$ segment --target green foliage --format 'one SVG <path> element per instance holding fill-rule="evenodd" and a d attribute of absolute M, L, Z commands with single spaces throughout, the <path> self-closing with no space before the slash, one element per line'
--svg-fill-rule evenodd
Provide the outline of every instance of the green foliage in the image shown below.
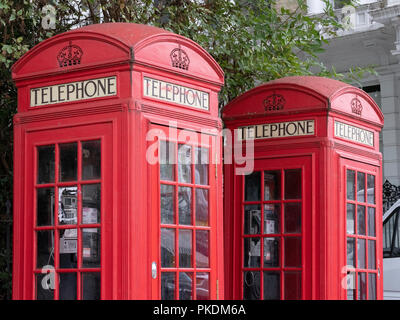
<path fill-rule="evenodd" d="M 319 61 L 316 55 L 323 51 L 323 47 L 342 27 L 335 17 L 333 8 L 328 2 L 324 14 L 317 16 L 306 16 L 306 0 L 298 0 L 298 7 L 294 12 L 278 7 L 275 0 L 107 0 L 78 0 L 74 1 L 60 0 L 49 1 L 45 0 L 0 0 L 0 173 L 0 227 L 6 225 L 8 219 L 6 202 L 12 203 L 12 118 L 16 111 L 17 101 L 17 92 L 11 78 L 10 67 L 27 51 L 41 41 L 53 35 L 87 24 L 109 22 L 133 22 L 157 26 L 185 36 L 198 43 L 213 56 L 225 72 L 225 85 L 220 96 L 220 105 L 222 106 L 247 90 L 263 82 L 290 75 L 300 75 L 315 74 L 353 81 L 361 76 L 365 72 L 374 70 L 356 68 L 349 73 L 350 77 L 327 68 Z M 4 250 L 5 228 L 0 228 L 0 267 L 0 299 L 9 296 L 11 277 L 7 268 L 10 258 Z M 49 4 L 56 8 L 55 29 L 44 29 L 42 23 L 48 12 L 42 8 Z"/>

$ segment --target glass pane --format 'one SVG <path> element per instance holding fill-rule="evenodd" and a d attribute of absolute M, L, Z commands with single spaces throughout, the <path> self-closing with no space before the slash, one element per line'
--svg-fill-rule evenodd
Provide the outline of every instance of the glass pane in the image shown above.
<path fill-rule="evenodd" d="M 83 228 L 82 231 L 82 267 L 93 268 L 100 267 L 101 255 L 101 242 L 100 244 L 101 237 L 100 232 L 100 228 Z"/>
<path fill-rule="evenodd" d="M 346 223 L 347 229 L 347 234 L 354 234 L 355 232 L 355 205 L 353 204 L 349 204 L 348 202 L 347 207 L 347 219 Z"/>
<path fill-rule="evenodd" d="M 196 225 L 199 226 L 208 226 L 209 222 L 209 191 L 208 189 L 204 189 L 196 188 L 195 191 L 195 195 L 196 215 L 195 214 L 196 221 Z"/>
<path fill-rule="evenodd" d="M 261 244 L 260 239 L 259 237 L 256 237 L 252 238 L 244 238 L 244 267 L 260 267 L 260 256 Z"/>
<path fill-rule="evenodd" d="M 368 207 L 368 235 L 371 236 L 375 236 L 375 208 Z"/>
<path fill-rule="evenodd" d="M 350 200 L 355 200 L 355 171 L 351 170 L 347 170 L 347 199 Z"/>
<path fill-rule="evenodd" d="M 280 298 L 280 273 L 278 272 L 265 272 L 264 270 L 264 300 L 279 300 Z"/>
<path fill-rule="evenodd" d="M 60 268 L 77 268 L 77 229 L 64 229 L 59 231 L 59 242 L 60 264 Z"/>
<path fill-rule="evenodd" d="M 347 265 L 355 267 L 355 239 L 353 238 L 347 238 Z"/>
<path fill-rule="evenodd" d="M 49 226 L 54 225 L 54 216 L 53 212 L 54 208 L 54 188 L 41 188 L 37 190 L 37 226 Z"/>
<path fill-rule="evenodd" d="M 209 231 L 205 230 L 196 230 L 196 267 L 199 268 L 208 268 L 209 266 Z"/>
<path fill-rule="evenodd" d="M 72 181 L 77 180 L 77 143 L 68 143 L 66 144 L 60 144 L 59 147 L 60 166 L 59 169 L 60 174 L 59 175 L 59 180 L 63 182 L 66 181 Z"/>
<path fill-rule="evenodd" d="M 302 252 L 302 242 L 300 237 L 286 237 L 284 240 L 284 256 L 285 266 L 288 267 L 301 267 L 302 257 L 301 258 Z"/>
<path fill-rule="evenodd" d="M 164 300 L 174 300 L 175 298 L 176 277 L 175 273 L 171 272 L 162 272 L 161 275 L 161 299 Z"/>
<path fill-rule="evenodd" d="M 44 274 L 36 274 L 35 279 L 36 277 L 36 300 L 53 300 L 54 298 L 54 281 L 55 274 L 53 273 L 48 273 Z"/>
<path fill-rule="evenodd" d="M 365 173 L 361 172 L 357 172 L 357 201 L 361 202 L 365 202 Z"/>
<path fill-rule="evenodd" d="M 193 292 L 192 288 L 193 278 L 193 273 L 187 272 L 180 272 L 179 275 L 179 300 L 192 300 L 193 298 Z"/>
<path fill-rule="evenodd" d="M 346 275 L 347 295 L 347 300 L 354 300 L 356 296 L 355 287 L 355 279 L 356 273 L 352 272 Z"/>
<path fill-rule="evenodd" d="M 87 185 L 82 185 L 82 224 L 93 224 L 100 223 L 101 198 L 101 188 L 100 184 L 91 184 Z"/>
<path fill-rule="evenodd" d="M 289 272 L 284 272 L 284 294 L 285 300 L 300 300 L 302 295 L 301 292 L 301 272 L 299 271 L 291 271 Z"/>
<path fill-rule="evenodd" d="M 195 148 L 195 183 L 198 184 L 204 185 L 208 185 L 209 157 L 209 150 L 206 148 Z"/>
<path fill-rule="evenodd" d="M 55 149 L 54 145 L 50 146 L 43 146 L 37 148 L 38 160 L 38 170 L 37 183 L 40 184 L 46 183 L 50 183 L 54 182 L 55 172 Z"/>
<path fill-rule="evenodd" d="M 280 204 L 265 204 L 264 207 L 264 234 L 276 234 L 280 233 Z"/>
<path fill-rule="evenodd" d="M 86 272 L 81 274 L 81 286 L 82 300 L 100 300 L 101 294 L 101 280 L 100 273 L 98 272 Z"/>
<path fill-rule="evenodd" d="M 281 171 L 276 170 L 278 171 L 265 171 L 264 174 L 264 200 L 279 200 L 281 197 Z"/>
<path fill-rule="evenodd" d="M 368 276 L 368 299 L 371 300 L 375 300 L 377 299 L 376 294 L 376 274 L 372 273 L 369 273 Z"/>
<path fill-rule="evenodd" d="M 175 230 L 173 229 L 165 228 L 161 228 L 161 267 L 175 267 Z"/>
<path fill-rule="evenodd" d="M 77 207 L 78 203 L 77 194 L 77 189 L 76 185 L 71 187 L 60 187 L 58 190 L 59 203 L 58 210 L 58 222 L 63 225 L 70 224 L 77 224 Z"/>
<path fill-rule="evenodd" d="M 192 230 L 185 230 L 181 229 L 180 231 L 179 229 L 179 266 L 182 268 L 188 268 L 192 267 Z"/>
<path fill-rule="evenodd" d="M 301 176 L 301 169 L 288 169 L 290 170 L 285 170 L 284 176 L 285 174 L 284 189 L 285 199 L 300 199 L 301 197 L 301 181 L 302 183 Z"/>
<path fill-rule="evenodd" d="M 367 177 L 367 202 L 370 203 L 374 204 L 375 202 L 375 176 L 373 175 L 368 174 Z"/>
<path fill-rule="evenodd" d="M 358 300 L 366 300 L 367 287 L 366 278 L 366 273 L 360 273 L 362 272 L 358 273 Z"/>
<path fill-rule="evenodd" d="M 200 272 L 196 272 L 196 299 L 199 300 L 209 300 L 210 298 L 209 285 L 209 273 Z"/>
<path fill-rule="evenodd" d="M 280 250 L 280 238 L 276 237 L 272 237 L 270 238 L 264 238 L 264 267 L 276 267 L 280 266 L 279 256 Z"/>
<path fill-rule="evenodd" d="M 179 187 L 178 190 L 179 215 L 179 224 L 184 225 L 191 225 L 193 224 L 192 219 L 192 188 L 188 187 Z"/>
<path fill-rule="evenodd" d="M 175 179 L 174 171 L 175 157 L 175 143 L 167 141 L 160 141 L 160 178 L 161 180 L 165 180 L 174 181 Z"/>
<path fill-rule="evenodd" d="M 187 183 L 191 183 L 192 179 L 191 162 L 192 164 L 191 146 L 182 144 L 179 144 L 178 149 L 178 181 L 180 182 Z"/>
<path fill-rule="evenodd" d="M 101 179 L 101 143 L 100 139 L 95 141 L 90 141 L 82 142 L 81 147 L 82 145 L 82 179 L 85 180 Z"/>
<path fill-rule="evenodd" d="M 243 275 L 244 279 L 243 284 L 243 299 L 246 300 L 259 300 L 260 298 L 260 272 L 256 271 L 245 271 Z"/>
<path fill-rule="evenodd" d="M 368 269 L 376 269 L 376 242 L 373 240 L 368 240 Z"/>
<path fill-rule="evenodd" d="M 286 203 L 284 206 L 284 232 L 287 233 L 301 233 L 301 203 Z"/>
<path fill-rule="evenodd" d="M 245 201 L 259 201 L 260 199 L 261 187 L 260 182 L 261 184 L 261 172 L 257 171 L 245 176 L 245 198 L 244 196 Z"/>
<path fill-rule="evenodd" d="M 36 242 L 37 240 L 37 261 L 36 266 L 39 270 L 45 266 L 54 266 L 54 232 L 51 230 L 44 230 L 42 231 L 37 231 L 36 233 L 37 237 Z"/>
<path fill-rule="evenodd" d="M 365 211 L 365 206 L 359 205 L 357 207 L 357 224 L 358 234 L 360 235 L 364 235 L 366 234 L 366 230 Z"/>
<path fill-rule="evenodd" d="M 260 234 L 261 228 L 261 214 L 260 205 L 246 205 L 244 209 L 244 234 Z"/>
<path fill-rule="evenodd" d="M 366 240 L 364 239 L 357 239 L 357 249 L 358 263 L 357 267 L 361 269 L 365 269 L 366 267 L 366 251 L 365 253 L 366 247 Z"/>
<path fill-rule="evenodd" d="M 60 273 L 59 276 L 59 299 L 62 300 L 76 300 L 77 298 L 77 274 L 75 273 Z"/>
<path fill-rule="evenodd" d="M 175 208 L 175 200 L 174 202 L 175 196 L 175 187 L 170 185 L 165 185 L 161 184 L 160 187 L 160 197 L 161 219 L 161 223 L 164 224 L 174 224 L 175 222 L 175 214 L 174 216 Z"/>

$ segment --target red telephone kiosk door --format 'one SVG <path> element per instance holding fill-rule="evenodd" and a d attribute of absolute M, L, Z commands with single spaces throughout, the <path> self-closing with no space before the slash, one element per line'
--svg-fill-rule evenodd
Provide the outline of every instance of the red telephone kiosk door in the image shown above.
<path fill-rule="evenodd" d="M 105 286 L 111 269 L 105 264 L 112 258 L 105 256 L 111 251 L 105 247 L 110 245 L 110 231 L 107 227 L 110 223 L 112 208 L 112 189 L 110 191 L 112 143 L 112 124 L 95 124 L 75 127 L 35 131 L 31 130 L 27 135 L 25 166 L 28 172 L 26 185 L 27 209 L 28 227 L 25 231 L 28 243 L 33 253 L 31 257 L 23 267 L 25 274 L 33 277 L 32 281 L 25 281 L 31 287 L 24 292 L 26 299 L 68 299 L 107 299 Z"/>
<path fill-rule="evenodd" d="M 214 162 L 216 137 L 207 134 L 156 125 L 151 125 L 148 137 L 150 139 L 148 153 L 148 157 L 155 156 L 156 161 L 150 168 L 150 173 L 152 184 L 152 263 L 152 295 L 153 299 L 172 300 L 190 300 L 195 299 L 199 300 L 218 299 L 217 293 L 218 289 L 216 270 L 217 263 L 216 244 L 217 221 L 216 212 L 216 167 Z"/>
<path fill-rule="evenodd" d="M 235 251 L 239 256 L 235 258 L 241 275 L 240 287 L 235 287 L 236 297 L 244 299 L 271 299 L 275 300 L 284 299 L 306 299 L 310 297 L 310 255 L 306 254 L 311 244 L 310 234 L 311 158 L 305 156 L 282 159 L 263 159 L 255 160 L 254 170 L 251 174 L 238 177 L 242 180 L 243 190 L 241 202 L 242 215 L 236 223 L 241 235 L 240 243 L 236 243 L 237 247 Z"/>

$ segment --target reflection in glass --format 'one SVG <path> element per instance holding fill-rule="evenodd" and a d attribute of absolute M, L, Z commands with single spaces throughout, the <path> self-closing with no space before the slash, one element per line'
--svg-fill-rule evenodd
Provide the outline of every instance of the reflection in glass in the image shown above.
<path fill-rule="evenodd" d="M 210 299 L 210 295 L 209 288 L 210 287 L 209 282 L 209 273 L 201 272 L 197 272 L 196 275 L 196 299 L 199 300 L 208 300 Z"/>
<path fill-rule="evenodd" d="M 347 170 L 347 199 L 350 200 L 355 200 L 355 171 L 351 170 Z"/>
<path fill-rule="evenodd" d="M 373 204 L 375 204 L 375 176 L 373 175 L 368 174 L 367 177 L 367 202 Z"/>
<path fill-rule="evenodd" d="M 82 142 L 81 147 L 82 145 L 82 179 L 85 180 L 101 179 L 101 143 L 100 139 L 95 141 L 90 141 Z"/>
<path fill-rule="evenodd" d="M 348 273 L 347 273 L 346 277 L 347 281 L 346 286 L 347 284 L 347 300 L 354 300 L 356 296 L 355 286 L 356 280 L 355 282 L 356 277 L 356 273 L 352 272 Z"/>
<path fill-rule="evenodd" d="M 87 185 L 82 185 L 82 224 L 93 224 L 100 223 L 101 196 L 101 184 L 89 184 Z"/>
<path fill-rule="evenodd" d="M 36 238 L 37 244 L 37 254 L 36 256 L 37 258 L 36 266 L 39 270 L 45 266 L 50 265 L 54 266 L 54 231 L 49 230 L 36 231 L 37 240 Z"/>
<path fill-rule="evenodd" d="M 167 141 L 160 141 L 160 179 L 163 180 L 167 180 L 171 181 L 175 180 L 174 174 L 175 154 L 175 143 Z"/>
<path fill-rule="evenodd" d="M 77 274 L 75 273 L 60 273 L 59 276 L 59 299 L 62 300 L 76 300 L 77 298 Z"/>
<path fill-rule="evenodd" d="M 358 273 L 358 300 L 366 300 L 367 288 L 366 277 L 366 273 L 362 272 Z"/>
<path fill-rule="evenodd" d="M 179 272 L 179 300 L 192 300 L 193 298 L 193 291 L 192 287 L 193 279 L 193 273 L 189 272 Z"/>
<path fill-rule="evenodd" d="M 100 228 L 83 228 L 82 231 L 82 267 L 93 268 L 100 267 L 100 242 L 101 238 L 100 233 Z"/>
<path fill-rule="evenodd" d="M 77 207 L 78 203 L 77 194 L 77 188 L 75 185 L 70 187 L 60 187 L 58 190 L 59 205 L 58 208 L 58 220 L 59 224 L 77 224 Z"/>
<path fill-rule="evenodd" d="M 355 267 L 355 239 L 353 238 L 347 238 L 347 265 Z"/>
<path fill-rule="evenodd" d="M 207 189 L 196 188 L 195 191 L 195 198 L 196 216 L 195 214 L 196 221 L 196 225 L 199 226 L 208 226 L 209 224 L 209 190 Z"/>
<path fill-rule="evenodd" d="M 192 225 L 192 188 L 188 187 L 178 187 L 178 192 L 179 214 L 179 224 L 184 225 Z"/>
<path fill-rule="evenodd" d="M 271 271 L 269 272 L 264 271 L 264 300 L 279 300 L 280 298 L 280 273 Z"/>
<path fill-rule="evenodd" d="M 276 237 L 272 237 L 270 238 L 264 238 L 264 267 L 276 267 L 280 266 L 279 255 L 280 249 L 279 251 L 280 245 L 280 238 Z"/>
<path fill-rule="evenodd" d="M 254 238 L 244 238 L 244 267 L 260 267 L 260 251 L 261 249 L 260 240 L 259 236 Z"/>
<path fill-rule="evenodd" d="M 301 197 L 301 181 L 302 183 L 301 174 L 301 169 L 289 169 L 284 171 L 284 179 L 285 199 L 300 199 Z"/>
<path fill-rule="evenodd" d="M 376 245 L 374 240 L 368 240 L 368 269 L 376 269 L 376 256 L 375 252 L 376 248 L 375 249 Z"/>
<path fill-rule="evenodd" d="M 54 205 L 54 188 L 41 188 L 37 190 L 37 226 L 49 226 L 54 225 L 54 217 L 53 213 Z"/>
<path fill-rule="evenodd" d="M 368 207 L 368 219 L 367 217 L 368 223 L 368 235 L 371 236 L 375 236 L 375 208 Z"/>
<path fill-rule="evenodd" d="M 77 180 L 77 144 L 75 141 L 74 143 L 60 144 L 59 147 L 60 168 L 59 169 L 59 180 L 63 182 L 66 181 L 72 181 Z"/>
<path fill-rule="evenodd" d="M 277 170 L 275 171 L 264 171 L 264 200 L 279 200 L 281 197 L 281 171 Z"/>
<path fill-rule="evenodd" d="M 175 298 L 175 291 L 176 283 L 175 278 L 175 273 L 171 272 L 162 272 L 161 275 L 161 300 L 174 300 Z"/>
<path fill-rule="evenodd" d="M 204 185 L 208 185 L 208 180 L 209 154 L 209 150 L 206 148 L 197 148 L 196 146 L 195 151 L 195 183 L 197 184 Z"/>
<path fill-rule="evenodd" d="M 357 172 L 357 201 L 360 202 L 365 202 L 365 173 L 361 172 Z"/>
<path fill-rule="evenodd" d="M 365 269 L 366 267 L 366 251 L 365 253 L 366 247 L 366 240 L 364 239 L 357 239 L 357 251 L 358 261 L 358 265 L 357 267 L 361 269 Z"/>
<path fill-rule="evenodd" d="M 375 300 L 377 299 L 376 294 L 376 274 L 374 273 L 369 273 L 368 276 L 368 300 Z"/>
<path fill-rule="evenodd" d="M 244 300 L 259 300 L 260 298 L 260 272 L 256 271 L 245 271 L 243 275 L 243 296 Z"/>
<path fill-rule="evenodd" d="M 59 231 L 59 260 L 60 268 L 77 268 L 77 229 L 63 229 Z"/>
<path fill-rule="evenodd" d="M 164 224 L 174 224 L 175 222 L 175 214 L 174 216 L 175 208 L 174 202 L 175 197 L 174 195 L 175 193 L 175 187 L 171 185 L 167 185 L 161 184 L 160 187 L 160 199 L 161 219 L 161 223 Z"/>
<path fill-rule="evenodd" d="M 256 201 L 260 200 L 261 188 L 261 184 L 260 186 L 261 180 L 261 172 L 257 171 L 255 171 L 250 174 L 245 176 L 245 201 Z"/>
<path fill-rule="evenodd" d="M 301 246 L 302 242 L 300 237 L 286 237 L 284 240 L 284 256 L 285 266 L 288 267 L 301 267 L 301 261 L 302 250 Z"/>
<path fill-rule="evenodd" d="M 280 233 L 280 204 L 265 204 L 264 207 L 264 234 L 276 234 Z"/>
<path fill-rule="evenodd" d="M 260 234 L 261 224 L 261 214 L 260 205 L 246 205 L 244 208 L 244 234 Z"/>
<path fill-rule="evenodd" d="M 54 283 L 55 274 L 53 273 L 50 274 L 47 273 L 43 274 L 37 274 L 35 275 L 36 289 L 36 300 L 53 300 L 54 298 L 54 289 L 52 289 L 51 283 Z"/>
<path fill-rule="evenodd" d="M 192 164 L 191 146 L 182 144 L 179 144 L 178 149 L 178 181 L 184 183 L 191 183 L 192 179 L 191 162 Z"/>
<path fill-rule="evenodd" d="M 284 206 L 284 232 L 287 233 L 301 233 L 301 203 L 299 202 L 296 202 L 292 203 L 286 203 Z"/>
<path fill-rule="evenodd" d="M 285 300 L 300 300 L 301 298 L 301 271 L 287 271 L 289 272 L 284 272 L 284 284 Z"/>
<path fill-rule="evenodd" d="M 192 267 L 192 230 L 186 230 L 183 229 L 179 230 L 179 267 L 184 268 L 188 268 Z"/>
<path fill-rule="evenodd" d="M 209 231 L 207 230 L 196 230 L 196 267 L 199 268 L 208 268 L 209 266 Z"/>
<path fill-rule="evenodd" d="M 55 172 L 55 145 L 49 146 L 42 146 L 37 148 L 38 164 L 38 168 L 37 183 L 40 184 L 46 183 L 50 183 L 54 182 Z"/>
<path fill-rule="evenodd" d="M 357 224 L 358 234 L 361 235 L 365 235 L 366 233 L 366 229 L 365 231 L 366 226 L 365 215 L 365 206 L 359 205 L 357 207 Z"/>
<path fill-rule="evenodd" d="M 101 292 L 101 281 L 100 273 L 98 272 L 84 272 L 81 276 L 81 287 L 82 299 L 85 300 L 100 300 Z"/>
<path fill-rule="evenodd" d="M 346 224 L 347 234 L 354 234 L 355 232 L 355 205 L 353 204 L 347 203 L 347 219 Z"/>
<path fill-rule="evenodd" d="M 161 267 L 175 267 L 175 231 L 174 229 L 166 228 L 161 228 Z"/>

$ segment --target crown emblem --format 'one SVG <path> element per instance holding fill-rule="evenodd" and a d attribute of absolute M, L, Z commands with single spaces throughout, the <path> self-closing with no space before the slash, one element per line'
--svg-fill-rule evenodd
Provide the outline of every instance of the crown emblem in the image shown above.
<path fill-rule="evenodd" d="M 178 68 L 186 70 L 188 70 L 189 64 L 190 64 L 190 60 L 186 52 L 179 48 L 176 48 L 171 51 L 170 55 L 172 66 Z"/>
<path fill-rule="evenodd" d="M 353 98 L 351 101 L 351 105 L 352 113 L 356 114 L 360 116 L 361 116 L 362 110 L 363 108 L 361 103 L 359 99 L 357 98 Z"/>
<path fill-rule="evenodd" d="M 265 103 L 264 104 L 265 111 L 270 111 L 279 110 L 283 109 L 286 102 L 283 96 L 278 94 L 276 94 L 274 93 L 266 98 L 263 103 Z"/>
<path fill-rule="evenodd" d="M 71 40 L 68 45 L 61 50 L 60 51 L 57 56 L 57 59 L 60 67 L 64 67 L 74 65 L 80 64 L 83 53 L 82 49 L 78 46 L 76 45 L 72 45 L 72 44 Z"/>

